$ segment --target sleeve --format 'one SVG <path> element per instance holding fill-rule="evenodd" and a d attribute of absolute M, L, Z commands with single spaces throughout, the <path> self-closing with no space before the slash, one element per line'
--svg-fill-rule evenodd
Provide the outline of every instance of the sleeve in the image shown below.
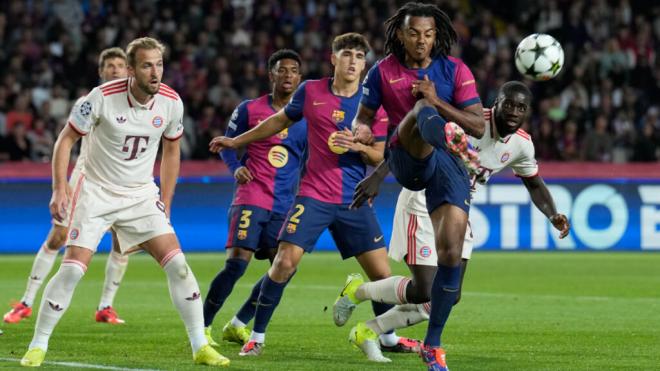
<path fill-rule="evenodd" d="M 303 117 L 303 113 L 305 101 L 306 82 L 303 82 L 297 89 L 294 93 L 292 97 L 290 102 L 284 107 L 284 111 L 286 115 L 291 121 L 295 122 L 300 121 Z"/>
<path fill-rule="evenodd" d="M 375 138 L 375 142 L 381 142 L 387 140 L 387 133 L 389 125 L 389 119 L 384 109 L 381 106 L 376 113 L 374 120 L 374 123 L 372 127 L 372 132 Z"/>
<path fill-rule="evenodd" d="M 525 139 L 525 145 L 522 151 L 517 160 L 510 165 L 515 175 L 519 177 L 526 178 L 530 178 L 534 177 L 538 175 L 538 166 L 537 162 L 535 158 L 535 150 L 531 140 Z"/>
<path fill-rule="evenodd" d="M 72 109 L 69 116 L 68 123 L 77 133 L 84 136 L 91 130 L 94 124 L 98 122 L 103 104 L 103 95 L 98 87 L 92 90 L 88 95 L 83 98 L 78 100 Z"/>
<path fill-rule="evenodd" d="M 468 106 L 479 103 L 481 102 L 477 91 L 475 78 L 468 67 L 463 62 L 459 60 L 456 70 L 453 98 L 453 104 L 462 109 Z"/>
<path fill-rule="evenodd" d="M 163 134 L 164 138 L 172 141 L 180 139 L 184 132 L 183 119 L 184 109 L 182 100 L 179 97 L 175 102 L 171 118 Z"/>
<path fill-rule="evenodd" d="M 247 131 L 248 127 L 248 116 L 247 105 L 248 101 L 244 101 L 236 107 L 236 108 L 233 112 L 226 129 L 225 136 L 233 138 Z M 239 167 L 244 166 L 244 162 L 238 161 L 237 151 L 232 149 L 226 149 L 221 152 L 221 157 L 230 170 L 233 175 Z"/>
<path fill-rule="evenodd" d="M 369 109 L 376 110 L 382 105 L 381 82 L 379 63 L 373 65 L 366 75 L 362 85 L 362 95 L 360 103 Z"/>

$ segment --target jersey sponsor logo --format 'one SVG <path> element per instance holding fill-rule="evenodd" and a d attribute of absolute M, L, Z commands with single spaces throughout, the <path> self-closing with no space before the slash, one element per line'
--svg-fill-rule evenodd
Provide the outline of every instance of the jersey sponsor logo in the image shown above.
<path fill-rule="evenodd" d="M 510 156 L 510 153 L 509 152 L 505 152 L 501 157 L 501 159 L 500 159 L 502 163 L 504 163 L 509 160 Z"/>
<path fill-rule="evenodd" d="M 126 117 L 125 117 L 122 115 L 116 117 L 116 121 L 118 124 L 122 124 L 126 122 L 127 121 Z"/>
<path fill-rule="evenodd" d="M 282 140 L 286 139 L 288 136 L 288 128 L 283 129 L 283 130 L 276 134 L 277 138 L 281 139 Z"/>
<path fill-rule="evenodd" d="M 333 110 L 332 115 L 333 120 L 338 123 L 344 121 L 345 116 L 345 112 L 341 110 Z"/>
<path fill-rule="evenodd" d="M 313 106 L 323 105 L 327 103 L 325 102 L 323 102 L 313 101 Z"/>
<path fill-rule="evenodd" d="M 405 79 L 404 77 L 400 77 L 402 78 L 394 79 L 389 79 L 389 83 L 392 84 L 394 84 Z"/>
<path fill-rule="evenodd" d="M 329 148 L 333 153 L 341 155 L 342 154 L 346 153 L 349 149 L 334 144 L 334 140 L 338 132 L 334 132 L 329 136 L 328 140 L 328 144 Z"/>
<path fill-rule="evenodd" d="M 247 238 L 247 234 L 248 234 L 247 230 L 241 229 L 239 230 L 238 231 L 237 236 L 238 240 L 245 240 Z"/>
<path fill-rule="evenodd" d="M 162 117 L 158 116 L 155 116 L 152 120 L 152 124 L 155 128 L 159 128 L 162 126 L 164 121 Z"/>
<path fill-rule="evenodd" d="M 79 230 L 76 228 L 75 228 L 71 230 L 69 236 L 71 240 L 76 240 L 79 236 Z"/>
<path fill-rule="evenodd" d="M 432 251 L 430 247 L 428 246 L 422 246 L 419 252 L 421 257 L 427 258 L 431 256 Z"/>
<path fill-rule="evenodd" d="M 91 114 L 92 110 L 92 106 L 91 102 L 87 101 L 86 101 L 82 103 L 79 110 L 81 115 L 85 117 L 89 116 Z"/>
<path fill-rule="evenodd" d="M 271 165 L 276 168 L 281 168 L 285 166 L 288 162 L 288 151 L 284 146 L 276 145 L 271 148 L 268 154 L 268 160 Z"/>
<path fill-rule="evenodd" d="M 137 158 L 139 153 L 142 153 L 146 151 L 149 140 L 149 136 L 134 136 L 130 135 L 125 137 L 124 144 L 122 148 L 122 152 L 126 152 L 129 153 L 129 157 L 123 160 L 127 161 L 133 160 Z M 144 147 L 141 147 L 142 139 L 144 139 Z"/>

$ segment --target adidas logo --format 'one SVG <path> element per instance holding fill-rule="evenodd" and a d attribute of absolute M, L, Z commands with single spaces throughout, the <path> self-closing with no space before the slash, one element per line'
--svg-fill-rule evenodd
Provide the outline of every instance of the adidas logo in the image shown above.
<path fill-rule="evenodd" d="M 48 301 L 48 303 L 51 309 L 60 312 L 58 311 L 63 311 L 61 310 L 65 309 L 58 304 L 54 303 L 50 301 Z"/>
<path fill-rule="evenodd" d="M 31 275 L 30 279 L 35 280 L 40 280 L 40 277 L 36 275 L 32 276 Z"/>
<path fill-rule="evenodd" d="M 186 300 L 190 301 L 194 301 L 195 300 L 200 299 L 201 295 L 200 292 L 194 292 L 191 297 L 187 297 Z"/>
<path fill-rule="evenodd" d="M 117 115 L 116 120 L 118 124 L 122 124 L 126 122 L 128 120 L 123 116 L 118 116 Z"/>

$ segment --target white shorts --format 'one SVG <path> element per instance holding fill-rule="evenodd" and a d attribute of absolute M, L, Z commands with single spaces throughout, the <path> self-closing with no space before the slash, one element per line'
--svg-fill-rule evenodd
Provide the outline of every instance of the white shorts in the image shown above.
<path fill-rule="evenodd" d="M 411 265 L 416 265 L 437 266 L 437 253 L 435 247 L 435 241 L 432 223 L 428 213 L 413 212 L 400 202 L 397 202 L 392 229 L 392 237 L 390 242 L 388 255 L 394 260 L 399 262 L 405 260 L 406 264 Z M 470 223 L 468 223 L 462 251 L 462 259 L 470 259 L 473 246 L 473 241 Z"/>
<path fill-rule="evenodd" d="M 79 167 L 75 167 L 69 179 L 68 183 L 70 188 L 73 192 L 79 179 L 81 175 Z M 71 212 L 71 202 L 69 202 L 66 212 L 66 217 L 61 221 L 57 221 L 56 219 L 52 219 L 52 224 L 56 225 L 61 227 L 68 228 L 69 224 L 69 216 Z"/>
<path fill-rule="evenodd" d="M 154 192 L 146 196 L 133 197 L 115 194 L 82 176 L 73 191 L 71 210 L 71 220 L 66 245 L 84 247 L 95 252 L 100 241 L 106 231 L 112 227 L 117 235 L 121 252 L 125 253 L 132 247 L 164 234 L 175 233 L 164 211 L 164 205 L 160 200 L 157 186 L 153 184 Z"/>

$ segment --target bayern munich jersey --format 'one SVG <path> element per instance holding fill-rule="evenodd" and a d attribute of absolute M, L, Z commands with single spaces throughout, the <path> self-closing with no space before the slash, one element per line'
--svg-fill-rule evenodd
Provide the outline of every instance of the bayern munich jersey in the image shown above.
<path fill-rule="evenodd" d="M 332 135 L 336 132 L 346 129 L 351 130 L 351 125 L 356 113 L 362 94 L 360 89 L 351 97 L 336 96 L 331 90 L 332 78 L 324 78 L 319 80 L 309 80 L 302 83 L 295 92 L 291 100 L 284 109 L 286 116 L 293 121 L 299 121 L 304 117 L 307 121 L 308 158 L 298 195 L 312 198 L 323 202 L 335 204 L 349 204 L 352 200 L 353 192 L 357 184 L 366 176 L 366 166 L 357 152 L 344 152 L 333 144 Z M 386 141 L 388 122 L 386 114 L 382 110 L 377 113 L 375 122 L 372 131 L 377 141 Z"/>
<path fill-rule="evenodd" d="M 435 57 L 427 68 L 412 69 L 403 66 L 394 55 L 390 54 L 371 68 L 368 73 L 363 84 L 363 94 L 361 103 L 368 108 L 375 110 L 382 106 L 385 110 L 390 120 L 390 127 L 396 127 L 407 113 L 412 109 L 417 100 L 412 94 L 412 82 L 416 80 L 423 80 L 425 75 L 434 82 L 438 97 L 458 108 L 463 108 L 480 102 L 474 78 L 468 67 L 459 59 L 452 57 Z"/>
<path fill-rule="evenodd" d="M 143 105 L 134 98 L 129 89 L 132 78 L 110 81 L 95 88 L 73 108 L 68 123 L 75 131 L 84 136 L 93 130 L 93 134 L 89 135 L 82 172 L 90 180 L 100 184 L 109 191 L 122 195 L 142 195 L 153 191 L 153 169 L 161 137 L 170 140 L 178 140 L 183 134 L 183 104 L 177 93 L 162 82 L 158 92 L 150 101 Z"/>
<path fill-rule="evenodd" d="M 235 150 L 227 149 L 221 152 L 222 158 L 233 174 L 240 166 L 246 166 L 254 177 L 248 184 L 238 185 L 232 205 L 252 205 L 281 214 L 286 214 L 292 205 L 299 182 L 301 165 L 304 160 L 306 145 L 306 121 L 302 120 L 275 135 L 263 140 L 257 141 L 249 144 L 246 149 L 246 153 L 239 162 Z M 225 135 L 229 137 L 235 137 L 251 129 L 276 112 L 273 108 L 271 95 L 265 95 L 256 99 L 242 102 L 235 110 L 231 118 Z"/>
<path fill-rule="evenodd" d="M 523 177 L 535 177 L 538 173 L 538 167 L 535 157 L 534 145 L 529 134 L 521 129 L 505 137 L 500 137 L 495 126 L 494 108 L 484 108 L 485 130 L 483 137 L 479 139 L 469 137 L 470 143 L 479 154 L 480 166 L 478 174 L 471 177 L 471 194 L 475 193 L 482 185 L 487 183 L 491 176 L 507 167 L 511 168 L 516 176 Z M 427 213 L 424 191 L 410 191 L 403 188 L 402 192 L 406 191 L 407 199 L 405 207 L 411 211 Z"/>

